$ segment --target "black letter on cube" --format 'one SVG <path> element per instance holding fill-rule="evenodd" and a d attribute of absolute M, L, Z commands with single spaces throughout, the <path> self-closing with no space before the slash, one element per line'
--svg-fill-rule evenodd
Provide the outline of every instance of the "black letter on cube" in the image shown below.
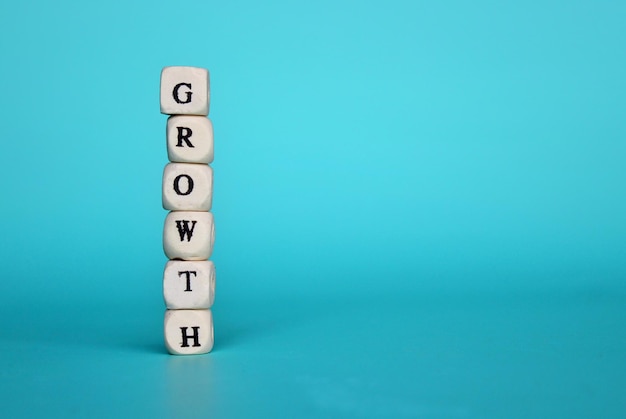
<path fill-rule="evenodd" d="M 187 237 L 187 241 L 190 242 L 190 240 L 193 234 L 193 231 L 197 222 L 196 220 L 193 220 L 191 229 L 189 229 L 189 221 L 187 220 L 176 220 L 176 225 L 179 233 L 180 239 L 180 240 L 184 242 L 184 239 L 186 235 Z"/>
<path fill-rule="evenodd" d="M 194 187 L 194 183 L 192 178 L 188 175 L 186 174 L 182 174 L 177 176 L 174 180 L 173 187 L 175 191 L 178 195 L 184 196 L 189 195 L 192 191 Z M 183 177 L 187 179 L 188 186 L 186 192 L 181 192 L 180 187 L 179 183 L 181 178 L 183 178 Z"/>
<path fill-rule="evenodd" d="M 177 103 L 182 104 L 186 104 L 191 102 L 191 100 L 192 92 L 190 91 L 185 92 L 186 94 L 186 99 L 185 101 L 181 101 L 179 97 L 179 89 L 183 86 L 188 87 L 190 90 L 192 87 L 190 83 L 178 83 L 174 88 L 173 93 L 173 97 Z"/>
<path fill-rule="evenodd" d="M 183 274 L 185 274 L 186 280 L 186 289 L 184 290 L 185 292 L 192 291 L 191 286 L 191 274 L 193 274 L 193 276 L 197 276 L 197 271 L 179 271 L 178 273 L 179 277 Z"/>
<path fill-rule="evenodd" d="M 182 335 L 182 342 L 181 347 L 189 347 L 188 340 L 193 337 L 194 342 L 193 347 L 197 347 L 201 346 L 199 343 L 199 328 L 198 326 L 194 326 L 190 328 L 194 329 L 193 330 L 193 334 L 191 336 L 187 335 L 187 331 L 188 327 L 180 327 Z"/>
<path fill-rule="evenodd" d="M 184 141 L 187 145 L 188 147 L 193 148 L 195 147 L 192 144 L 189 140 L 189 139 L 192 135 L 192 131 L 190 128 L 186 127 L 176 127 L 178 132 L 177 139 L 178 141 L 176 147 L 184 147 L 182 142 Z"/>

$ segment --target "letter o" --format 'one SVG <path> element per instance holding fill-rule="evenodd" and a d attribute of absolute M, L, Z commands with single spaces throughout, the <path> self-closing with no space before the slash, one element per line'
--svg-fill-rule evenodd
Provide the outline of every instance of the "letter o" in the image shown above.
<path fill-rule="evenodd" d="M 188 175 L 186 174 L 183 174 L 176 176 L 173 183 L 173 187 L 175 192 L 179 195 L 184 196 L 189 195 L 192 191 L 194 187 L 194 183 L 192 178 Z M 183 177 L 187 179 L 187 188 L 185 192 L 182 192 L 179 185 L 180 181 Z"/>

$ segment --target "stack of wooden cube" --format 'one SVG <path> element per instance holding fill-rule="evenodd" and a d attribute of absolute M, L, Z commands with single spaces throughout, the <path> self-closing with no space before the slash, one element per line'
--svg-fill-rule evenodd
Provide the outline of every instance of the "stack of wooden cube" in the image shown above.
<path fill-rule="evenodd" d="M 169 259 L 164 270 L 163 286 L 166 308 L 164 326 L 165 344 L 168 351 L 173 354 L 185 355 L 207 353 L 213 348 L 213 320 L 210 308 L 214 302 L 215 284 L 215 270 L 213 262 L 208 260 L 212 253 L 214 240 L 214 220 L 211 212 L 213 181 L 213 172 L 209 165 L 213 160 L 213 128 L 208 116 L 210 96 L 209 74 L 206 69 L 191 67 L 165 67 L 161 72 L 160 101 L 161 113 L 169 115 L 166 132 L 169 163 L 164 169 L 162 196 L 163 207 L 170 211 L 165 220 L 163 239 L 164 252 Z"/>

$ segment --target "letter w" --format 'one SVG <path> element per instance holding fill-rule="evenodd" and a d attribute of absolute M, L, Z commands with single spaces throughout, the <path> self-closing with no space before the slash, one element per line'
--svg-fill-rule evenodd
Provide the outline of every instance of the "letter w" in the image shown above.
<path fill-rule="evenodd" d="M 190 230 L 189 225 L 189 221 L 187 220 L 183 220 L 181 221 L 177 220 L 176 223 L 177 228 L 180 236 L 180 241 L 184 241 L 186 235 L 187 237 L 187 241 L 189 242 L 193 234 L 194 229 L 197 221 L 192 221 L 192 225 Z"/>

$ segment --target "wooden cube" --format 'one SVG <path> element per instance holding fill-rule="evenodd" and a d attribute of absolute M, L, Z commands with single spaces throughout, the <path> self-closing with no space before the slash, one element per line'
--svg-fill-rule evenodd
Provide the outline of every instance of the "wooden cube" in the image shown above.
<path fill-rule="evenodd" d="M 214 337 L 212 314 L 210 310 L 166 310 L 164 318 L 164 331 L 165 345 L 167 349 L 171 354 L 184 355 L 203 354 L 211 351 L 213 347 Z"/>
<path fill-rule="evenodd" d="M 212 203 L 213 175 L 212 168 L 205 164 L 181 163 L 171 163 L 165 166 L 163 175 L 162 192 L 162 204 L 164 208 L 168 210 L 185 211 L 210 211 Z"/>
<path fill-rule="evenodd" d="M 161 113 L 172 115 L 208 115 L 209 110 L 210 92 L 209 75 L 208 70 L 202 68 L 178 66 L 164 67 L 161 74 L 160 97 L 160 105 Z"/>
<path fill-rule="evenodd" d="M 203 163 L 207 164 L 212 162 L 214 157 L 214 148 L 213 125 L 209 118 L 202 116 L 195 116 L 184 115 L 180 116 L 172 116 L 167 120 L 166 137 L 168 158 L 171 162 L 192 163 Z"/>
<path fill-rule="evenodd" d="M 164 223 L 163 244 L 165 254 L 170 259 L 195 260 L 207 260 L 212 253 L 215 236 L 213 214 L 209 212 L 183 211 L 172 211 L 167 216 Z"/>
<path fill-rule="evenodd" d="M 164 272 L 163 285 L 164 300 L 168 309 L 207 309 L 211 307 L 214 301 L 215 293 L 215 267 L 212 261 L 182 261 L 175 260 L 167 262 Z"/>

